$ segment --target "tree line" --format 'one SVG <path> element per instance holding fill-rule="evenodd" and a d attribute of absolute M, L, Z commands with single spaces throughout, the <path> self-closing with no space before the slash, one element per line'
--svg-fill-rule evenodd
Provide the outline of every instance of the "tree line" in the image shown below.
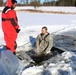
<path fill-rule="evenodd" d="M 41 4 L 40 0 L 29 0 L 31 1 L 27 0 L 19 0 L 21 1 L 17 4 L 20 6 L 35 6 L 33 7 L 42 6 L 76 6 L 76 0 L 44 0 L 43 4 L 42 2 Z M 7 3 L 2 0 L 0 0 L 0 6 L 3 6 Z"/>

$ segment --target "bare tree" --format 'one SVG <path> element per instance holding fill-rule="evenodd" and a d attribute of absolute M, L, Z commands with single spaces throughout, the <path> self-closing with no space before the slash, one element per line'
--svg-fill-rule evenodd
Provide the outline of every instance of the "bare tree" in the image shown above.
<path fill-rule="evenodd" d="M 0 6 L 3 6 L 4 5 L 3 0 L 0 0 Z"/>
<path fill-rule="evenodd" d="M 26 4 L 26 0 L 20 0 L 20 4 Z"/>
<path fill-rule="evenodd" d="M 34 6 L 35 9 L 40 6 L 40 0 L 31 0 L 30 5 Z"/>
<path fill-rule="evenodd" d="M 20 4 L 27 5 L 28 5 L 29 0 L 20 0 Z"/>
<path fill-rule="evenodd" d="M 63 6 L 74 6 L 75 4 L 75 2 L 76 0 L 58 0 L 58 5 Z"/>
<path fill-rule="evenodd" d="M 26 5 L 28 5 L 29 0 L 26 0 Z"/>

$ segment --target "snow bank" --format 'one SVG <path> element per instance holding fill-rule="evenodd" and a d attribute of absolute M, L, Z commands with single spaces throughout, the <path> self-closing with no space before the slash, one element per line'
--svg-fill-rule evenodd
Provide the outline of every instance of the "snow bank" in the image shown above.
<path fill-rule="evenodd" d="M 59 6 L 61 7 L 57 6 L 58 7 L 52 6 L 41 6 L 43 7 L 38 7 L 37 10 L 48 11 L 61 12 L 69 12 L 76 13 L 76 7 L 63 7 Z M 33 10 L 34 10 L 34 7 L 30 6 L 19 6 L 21 7 L 17 6 L 16 9 L 17 10 L 30 10 L 28 9 Z M 1 10 L 5 7 L 0 7 L 0 11 Z"/>
<path fill-rule="evenodd" d="M 66 12 L 76 12 L 75 8 L 76 9 L 75 7 L 54 7 L 56 6 L 53 7 L 49 6 L 51 7 L 46 6 L 48 7 L 42 7 L 38 8 L 38 10 L 49 11 L 53 11 Z"/>

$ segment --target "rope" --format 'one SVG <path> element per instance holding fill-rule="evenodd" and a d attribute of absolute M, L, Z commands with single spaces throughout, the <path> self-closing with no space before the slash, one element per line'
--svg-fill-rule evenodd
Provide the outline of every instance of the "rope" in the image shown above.
<path fill-rule="evenodd" d="M 64 27 L 64 28 L 51 33 L 52 35 L 56 33 L 64 30 L 68 28 L 75 27 L 76 25 L 72 26 L 68 27 L 70 26 L 66 27 Z M 26 45 L 30 43 L 30 41 L 32 41 L 31 42 L 35 39 L 33 38 L 29 41 L 26 43 L 20 46 L 18 46 L 18 48 Z"/>

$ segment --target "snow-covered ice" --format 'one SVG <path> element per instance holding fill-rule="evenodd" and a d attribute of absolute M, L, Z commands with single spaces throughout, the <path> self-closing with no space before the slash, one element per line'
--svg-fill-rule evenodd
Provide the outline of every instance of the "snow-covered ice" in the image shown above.
<path fill-rule="evenodd" d="M 18 20 L 19 20 L 19 24 L 21 28 L 21 30 L 17 39 L 18 46 L 17 51 L 23 50 L 26 51 L 30 50 L 32 48 L 32 44 L 35 43 L 36 38 L 39 33 L 41 32 L 41 28 L 44 26 L 47 26 L 48 27 L 48 31 L 52 34 L 56 44 L 55 45 L 66 49 L 66 51 L 60 55 L 58 55 L 55 57 L 49 60 L 42 62 L 44 63 L 43 65 L 30 67 L 26 69 L 24 69 L 21 75 L 76 75 L 76 52 L 75 54 L 76 46 L 75 48 L 76 44 L 76 40 L 75 42 L 76 38 L 76 14 L 58 14 L 42 13 L 34 13 L 22 11 L 23 12 L 19 11 L 21 12 L 17 12 Z M 44 10 L 51 11 L 49 10 L 57 11 L 72 12 L 76 12 L 75 7 L 48 7 L 50 8 L 46 7 L 41 7 L 37 9 L 40 10 Z M 5 45 L 5 43 L 3 37 L 3 33 L 1 27 L 1 18 L 0 20 L 0 45 Z M 18 6 L 17 10 L 22 9 L 24 9 L 20 7 L 19 8 Z M 33 9 L 33 7 L 28 7 L 27 9 Z M 21 46 L 24 46 L 22 50 L 21 47 Z M 0 18 L 1 16 L 1 11 L 0 13 Z M 33 40 L 31 42 L 31 39 L 35 39 Z M 0 10 L 4 8 L 0 7 L 1 8 Z M 25 10 L 26 8 L 26 7 L 24 8 Z M 66 43 L 67 41 L 67 45 Z M 73 49 L 73 53 L 72 51 Z"/>
<path fill-rule="evenodd" d="M 76 7 L 72 7 L 68 6 L 70 7 L 66 7 L 56 6 L 58 7 L 54 6 L 40 6 L 42 7 L 37 7 L 36 11 L 37 10 L 48 11 L 61 12 L 69 12 L 76 13 Z M 30 10 L 28 9 L 34 10 L 34 7 L 32 6 L 23 6 L 19 7 L 20 6 L 16 7 L 16 10 Z M 0 7 L 0 11 L 1 10 L 5 7 Z"/>

